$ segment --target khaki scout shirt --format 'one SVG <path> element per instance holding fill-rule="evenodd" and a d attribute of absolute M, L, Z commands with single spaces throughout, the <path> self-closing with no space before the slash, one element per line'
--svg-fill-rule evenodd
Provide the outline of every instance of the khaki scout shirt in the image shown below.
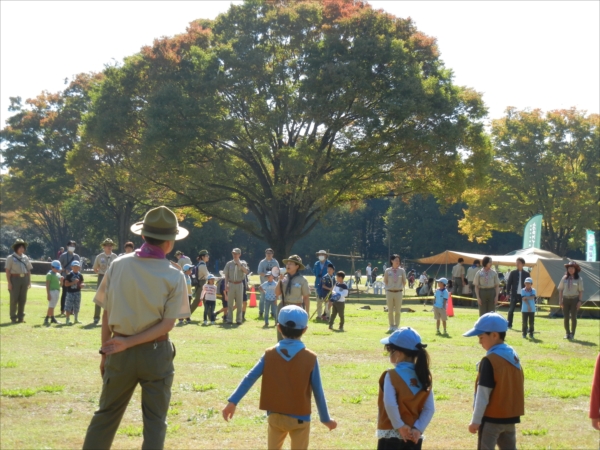
<path fill-rule="evenodd" d="M 226 278 L 228 282 L 240 282 L 244 280 L 247 275 L 238 267 L 232 259 L 231 261 L 227 262 L 224 268 L 223 273 Z M 248 270 L 248 266 L 246 262 L 240 259 L 240 263 Z"/>
<path fill-rule="evenodd" d="M 28 257 L 24 254 L 20 256 L 15 253 L 13 253 L 6 258 L 5 266 L 5 270 L 7 270 L 12 274 L 28 274 L 33 268 L 31 263 Z"/>
<path fill-rule="evenodd" d="M 387 290 L 403 290 L 406 283 L 406 275 L 404 269 L 401 268 L 395 269 L 391 267 L 385 270 L 383 280 Z"/>
<path fill-rule="evenodd" d="M 281 284 L 282 298 L 286 304 L 291 303 L 299 304 L 303 303 L 303 296 L 307 296 L 310 295 L 310 291 L 308 281 L 301 275 L 293 277 L 292 284 L 289 295 L 287 292 L 287 288 L 289 279 L 286 275 L 280 281 Z"/>
<path fill-rule="evenodd" d="M 478 286 L 481 288 L 494 288 L 500 284 L 497 272 L 493 269 L 491 269 L 487 272 L 482 269 L 478 272 L 476 274 L 473 281 L 474 286 Z"/>
<path fill-rule="evenodd" d="M 167 259 L 140 258 L 134 252 L 123 256 L 112 263 L 108 269 L 94 299 L 94 303 L 105 309 L 108 315 L 108 324 L 111 331 L 126 335 L 138 334 L 165 319 L 173 319 L 186 318 L 190 316 L 190 308 L 185 277 L 182 271 L 172 266 Z"/>
<path fill-rule="evenodd" d="M 465 273 L 464 268 L 462 264 L 459 263 L 452 267 L 452 277 L 455 278 L 459 278 L 463 279 L 465 277 Z"/>
<path fill-rule="evenodd" d="M 579 297 L 579 292 L 584 290 L 583 285 L 583 281 L 581 276 L 577 279 L 572 279 L 570 283 L 566 281 L 566 274 L 561 280 L 557 288 L 558 291 L 563 291 L 563 297 Z"/>
<path fill-rule="evenodd" d="M 104 275 L 108 269 L 110 265 L 118 256 L 112 252 L 108 256 L 105 252 L 103 252 L 96 256 L 94 263 L 93 270 L 98 269 L 98 275 Z"/>

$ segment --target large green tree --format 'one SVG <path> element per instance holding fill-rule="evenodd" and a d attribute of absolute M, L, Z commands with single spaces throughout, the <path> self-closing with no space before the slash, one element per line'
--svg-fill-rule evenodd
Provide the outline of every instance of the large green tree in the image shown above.
<path fill-rule="evenodd" d="M 465 187 L 465 181 L 489 158 L 481 121 L 486 112 L 478 93 L 452 83 L 452 72 L 441 62 L 435 40 L 418 31 L 410 19 L 401 19 L 352 0 L 299 1 L 285 0 L 278 2 L 252 0 L 235 6 L 214 21 L 200 20 L 191 23 L 185 34 L 160 40 L 125 61 L 123 66 L 108 69 L 86 122 L 83 140 L 91 148 L 118 153 L 120 164 L 146 179 L 146 184 L 168 190 L 170 205 L 193 207 L 199 220 L 213 217 L 226 224 L 233 225 L 270 244 L 280 256 L 289 253 L 294 243 L 311 232 L 327 211 L 344 204 L 395 193 L 429 192 L 448 198 L 456 198 Z M 257 220 L 246 221 L 248 212 Z"/>
<path fill-rule="evenodd" d="M 545 114 L 541 110 L 525 111 L 508 108 L 504 118 L 493 121 L 492 130 L 495 155 L 486 180 L 465 192 L 464 198 L 469 206 L 460 224 L 461 231 L 472 239 L 483 242 L 490 237 L 492 230 L 511 231 L 521 234 L 525 223 L 533 215 L 539 213 L 543 214 L 542 247 L 563 256 L 571 249 L 579 249 L 585 244 L 585 228 L 600 229 L 598 210 L 600 198 L 600 159 L 598 155 L 600 147 L 600 116 L 573 109 L 552 111 Z"/>

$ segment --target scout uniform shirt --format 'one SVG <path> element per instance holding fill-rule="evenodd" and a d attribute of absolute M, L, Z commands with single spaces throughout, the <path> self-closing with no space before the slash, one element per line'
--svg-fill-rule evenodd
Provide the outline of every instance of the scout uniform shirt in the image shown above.
<path fill-rule="evenodd" d="M 386 290 L 403 290 L 406 282 L 406 275 L 404 269 L 400 268 L 395 269 L 391 267 L 385 270 L 384 275 L 383 281 L 386 287 Z"/>
<path fill-rule="evenodd" d="M 463 279 L 465 274 L 463 265 L 460 263 L 459 263 L 452 267 L 452 277 L 455 278 L 459 278 Z"/>
<path fill-rule="evenodd" d="M 118 256 L 112 252 L 108 256 L 105 252 L 103 252 L 96 256 L 94 263 L 93 270 L 98 269 L 98 275 L 104 275 L 108 269 L 110 265 Z"/>
<path fill-rule="evenodd" d="M 584 290 L 583 287 L 583 281 L 581 276 L 577 279 L 571 279 L 567 280 L 565 275 L 561 280 L 557 288 L 558 291 L 563 291 L 563 297 L 579 297 L 579 292 Z"/>
<path fill-rule="evenodd" d="M 119 258 L 111 264 L 94 298 L 94 303 L 106 310 L 108 317 L 108 324 L 111 331 L 127 336 L 138 334 L 165 319 L 181 319 L 190 317 L 190 310 L 184 274 L 166 259 L 142 258 L 131 252 Z"/>
<path fill-rule="evenodd" d="M 227 262 L 224 268 L 223 273 L 227 278 L 228 282 L 232 282 L 238 284 L 245 280 L 246 274 L 237 266 L 233 260 L 232 261 Z M 241 265 L 242 265 L 247 269 L 248 267 L 246 261 L 240 260 Z"/>
<path fill-rule="evenodd" d="M 288 276 L 284 276 L 282 280 L 280 281 L 281 285 L 282 298 L 285 304 L 303 304 L 303 296 L 308 296 L 310 292 L 308 281 L 301 275 L 297 275 L 293 277 L 292 284 L 289 294 L 287 291 L 287 287 L 289 282 Z"/>
<path fill-rule="evenodd" d="M 31 263 L 28 257 L 24 254 L 20 256 L 14 253 L 7 257 L 5 264 L 5 269 L 10 272 L 8 273 L 22 276 L 26 276 L 33 268 Z"/>
<path fill-rule="evenodd" d="M 475 276 L 473 282 L 474 286 L 478 286 L 481 288 L 485 289 L 489 288 L 493 288 L 499 285 L 499 280 L 497 272 L 492 269 L 486 272 L 483 268 Z"/>

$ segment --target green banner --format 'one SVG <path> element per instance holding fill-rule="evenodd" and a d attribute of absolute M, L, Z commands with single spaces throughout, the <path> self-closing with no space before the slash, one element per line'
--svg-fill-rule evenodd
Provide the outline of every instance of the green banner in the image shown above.
<path fill-rule="evenodd" d="M 532 248 L 541 248 L 541 242 L 542 220 L 542 216 L 543 215 L 539 214 L 534 216 L 529 220 L 525 226 L 524 230 L 523 239 L 523 249 Z"/>
<path fill-rule="evenodd" d="M 596 241 L 595 232 L 590 230 L 586 230 L 586 262 L 593 262 L 597 261 L 597 256 Z"/>

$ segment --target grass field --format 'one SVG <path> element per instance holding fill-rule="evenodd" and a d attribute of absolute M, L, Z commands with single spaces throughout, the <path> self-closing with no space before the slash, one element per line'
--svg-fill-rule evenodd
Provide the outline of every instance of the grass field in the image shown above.
<path fill-rule="evenodd" d="M 4 282 L 0 287 L 0 370 L 1 380 L 0 415 L 1 449 L 80 448 L 89 421 L 97 405 L 101 386 L 99 363 L 100 328 L 90 324 L 93 315 L 92 290 L 84 291 L 80 319 L 83 325 L 43 327 L 46 304 L 45 289 L 31 288 L 27 307 L 26 324 L 11 325 L 8 316 L 8 292 Z M 266 417 L 258 408 L 260 383 L 242 401 L 232 422 L 225 423 L 219 414 L 228 396 L 266 348 L 275 344 L 275 329 L 263 329 L 256 309 L 248 308 L 247 323 L 238 328 L 199 325 L 201 311 L 196 312 L 193 324 L 173 329 L 171 337 L 177 349 L 176 372 L 169 418 L 168 448 L 266 448 Z M 519 330 L 510 332 L 507 342 L 515 347 L 522 359 L 526 380 L 526 414 L 518 428 L 518 448 L 598 448 L 598 433 L 591 428 L 587 415 L 593 365 L 598 351 L 599 321 L 581 319 L 574 343 L 563 340 L 562 320 L 547 318 L 544 313 L 536 317 L 536 341 L 522 340 Z M 372 310 L 359 310 L 363 303 L 352 301 L 347 305 L 346 332 L 329 331 L 326 324 L 311 322 L 304 340 L 319 356 L 326 396 L 331 414 L 338 422 L 338 429 L 331 432 L 319 424 L 315 406 L 310 448 L 375 448 L 377 379 L 388 366 L 379 341 L 387 329 L 387 314 L 383 313 L 383 301 L 368 302 Z M 468 433 L 476 363 L 484 353 L 474 338 L 464 338 L 460 335 L 472 326 L 477 317 L 476 309 L 455 307 L 456 317 L 449 319 L 449 337 L 436 337 L 432 313 L 423 311 L 422 304 L 407 303 L 415 312 L 402 314 L 402 325 L 416 327 L 430 350 L 437 411 L 426 433 L 425 447 L 443 449 L 476 448 L 476 438 Z M 112 448 L 140 448 L 142 426 L 139 388 L 122 422 Z M 521 322 L 519 313 L 516 320 L 517 329 Z"/>

